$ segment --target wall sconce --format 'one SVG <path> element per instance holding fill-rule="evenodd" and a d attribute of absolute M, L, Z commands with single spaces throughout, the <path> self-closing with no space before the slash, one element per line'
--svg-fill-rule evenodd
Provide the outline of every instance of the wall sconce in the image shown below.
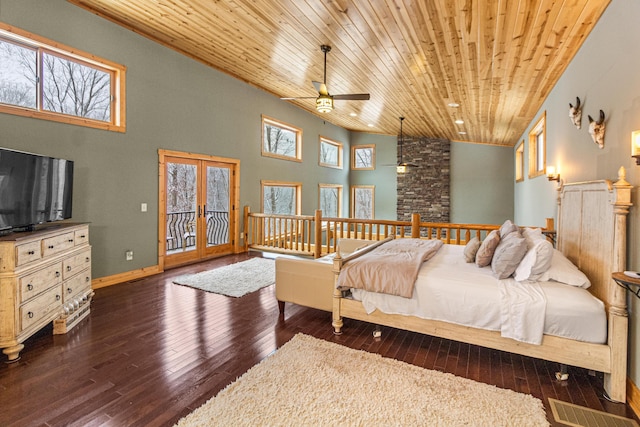
<path fill-rule="evenodd" d="M 557 171 L 556 170 L 554 166 L 547 166 L 546 169 L 546 174 L 549 181 L 555 181 L 560 182 L 560 174 L 555 172 Z"/>
<path fill-rule="evenodd" d="M 640 130 L 632 131 L 631 144 L 632 157 L 635 158 L 637 166 L 638 165 L 640 165 Z"/>
<path fill-rule="evenodd" d="M 407 166 L 401 164 L 396 167 L 397 169 L 397 173 L 398 173 L 402 174 L 407 172 Z"/>

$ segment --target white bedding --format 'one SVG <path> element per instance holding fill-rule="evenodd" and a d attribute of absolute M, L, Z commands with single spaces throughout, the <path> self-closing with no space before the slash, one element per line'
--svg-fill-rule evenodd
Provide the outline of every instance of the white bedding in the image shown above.
<path fill-rule="evenodd" d="M 499 281 L 492 274 L 490 267 L 479 268 L 473 263 L 466 263 L 463 255 L 464 245 L 444 245 L 435 256 L 421 266 L 412 299 L 368 292 L 357 289 L 352 290 L 353 297 L 362 302 L 367 312 L 371 313 L 377 309 L 388 314 L 402 314 L 437 320 L 500 332 L 503 327 L 501 320 L 501 290 Z M 543 329 L 545 334 L 600 344 L 606 342 L 607 326 L 604 304 L 584 289 L 552 281 L 537 282 L 546 300 L 546 310 Z"/>

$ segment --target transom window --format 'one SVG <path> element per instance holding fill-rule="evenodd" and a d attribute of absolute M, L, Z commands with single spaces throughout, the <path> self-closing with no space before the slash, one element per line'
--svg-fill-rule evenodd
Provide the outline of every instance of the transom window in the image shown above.
<path fill-rule="evenodd" d="M 302 161 L 301 147 L 302 143 L 302 130 L 293 126 L 262 115 L 262 155 L 264 156 L 277 158 L 294 161 Z"/>
<path fill-rule="evenodd" d="M 321 136 L 319 146 L 319 165 L 321 166 L 342 169 L 343 157 L 343 144 Z"/>
<path fill-rule="evenodd" d="M 342 185 L 330 184 L 319 184 L 319 208 L 322 212 L 322 217 L 337 218 L 342 216 Z"/>
<path fill-rule="evenodd" d="M 351 169 L 356 170 L 371 170 L 375 169 L 375 145 L 361 145 L 359 146 L 352 146 Z"/>
<path fill-rule="evenodd" d="M 301 211 L 301 183 L 284 182 L 274 181 L 265 181 L 261 181 L 262 193 L 262 212 L 266 214 L 289 215 L 300 215 Z"/>
<path fill-rule="evenodd" d="M 532 129 L 529 134 L 529 178 L 536 177 L 545 174 L 546 164 L 546 111 L 538 120 Z"/>
<path fill-rule="evenodd" d="M 78 125 L 124 132 L 125 128 L 124 111 L 125 67 L 42 38 L 28 34 L 0 23 L 0 112 L 44 119 Z"/>
<path fill-rule="evenodd" d="M 365 219 L 374 219 L 374 195 L 375 187 L 371 185 L 359 185 L 351 187 L 351 206 L 352 210 L 351 214 L 352 218 Z"/>

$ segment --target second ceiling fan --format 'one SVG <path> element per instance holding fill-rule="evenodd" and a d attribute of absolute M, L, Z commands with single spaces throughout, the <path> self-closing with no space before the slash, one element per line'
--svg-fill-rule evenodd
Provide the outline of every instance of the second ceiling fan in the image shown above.
<path fill-rule="evenodd" d="M 309 99 L 316 98 L 316 108 L 319 113 L 326 113 L 332 111 L 333 107 L 333 100 L 369 100 L 371 95 L 367 93 L 353 94 L 346 94 L 330 95 L 326 83 L 326 74 L 327 66 L 326 68 L 327 53 L 331 50 L 331 46 L 325 45 L 321 45 L 321 49 L 324 54 L 324 69 L 323 82 L 311 81 L 318 92 L 318 97 L 283 97 L 282 100 Z"/>

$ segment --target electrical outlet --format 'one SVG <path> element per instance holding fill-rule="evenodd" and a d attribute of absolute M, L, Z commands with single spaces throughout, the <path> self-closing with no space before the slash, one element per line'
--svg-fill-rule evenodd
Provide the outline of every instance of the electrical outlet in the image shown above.
<path fill-rule="evenodd" d="M 147 203 L 141 203 L 141 212 L 147 212 Z"/>
<path fill-rule="evenodd" d="M 135 253 L 131 250 L 127 250 L 126 252 L 125 250 L 125 257 L 127 261 L 129 261 L 133 260 L 134 254 Z"/>

